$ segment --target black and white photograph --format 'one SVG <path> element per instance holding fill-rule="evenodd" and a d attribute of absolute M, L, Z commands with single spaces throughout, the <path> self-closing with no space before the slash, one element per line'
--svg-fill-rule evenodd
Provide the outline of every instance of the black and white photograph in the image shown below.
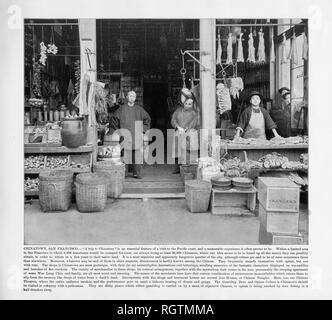
<path fill-rule="evenodd" d="M 24 244 L 135 245 L 247 245 L 272 244 L 287 245 L 308 244 L 308 136 L 309 27 L 307 18 L 266 18 L 226 19 L 146 19 L 37 19 L 25 17 L 24 22 Z"/>
<path fill-rule="evenodd" d="M 110 318 L 157 318 L 193 315 L 208 315 L 219 319 L 224 313 L 210 300 L 330 299 L 332 295 L 331 274 L 332 254 L 329 249 L 331 224 L 332 138 L 330 95 L 332 19 L 332 2 L 321 0 L 238 1 L 220 0 L 128 0 L 124 1 L 106 0 L 2 0 L 0 4 L 1 73 L 2 105 L 1 129 L 0 299 L 100 299 L 117 300 L 117 306 L 109 306 Z M 151 305 L 137 300 L 156 300 Z"/>

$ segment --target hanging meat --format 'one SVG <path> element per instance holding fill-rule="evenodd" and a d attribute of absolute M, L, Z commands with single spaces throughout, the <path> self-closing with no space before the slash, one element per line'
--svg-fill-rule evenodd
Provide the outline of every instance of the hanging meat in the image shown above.
<path fill-rule="evenodd" d="M 221 60 L 222 58 L 222 48 L 221 43 L 220 34 L 218 34 L 218 41 L 217 56 L 217 61 L 216 63 L 220 65 L 222 64 Z"/>
<path fill-rule="evenodd" d="M 291 59 L 294 64 L 297 65 L 298 63 L 298 56 L 297 45 L 296 36 L 297 35 L 293 34 L 292 38 L 290 51 L 288 57 L 288 59 Z"/>
<path fill-rule="evenodd" d="M 284 32 L 283 36 L 283 40 L 281 46 L 281 64 L 284 64 L 288 62 L 288 60 L 286 50 L 286 36 Z"/>
<path fill-rule="evenodd" d="M 305 32 L 301 33 L 303 34 L 303 39 L 302 54 L 302 59 L 304 60 L 308 60 L 308 42 Z"/>
<path fill-rule="evenodd" d="M 243 81 L 241 77 L 237 77 L 233 78 L 227 79 L 227 85 L 229 89 L 230 94 L 234 99 L 238 99 L 239 97 L 239 92 L 243 90 L 244 89 L 244 85 Z"/>
<path fill-rule="evenodd" d="M 226 64 L 231 64 L 232 62 L 233 49 L 232 46 L 232 33 L 229 33 L 228 38 L 227 51 L 227 55 Z"/>
<path fill-rule="evenodd" d="M 244 62 L 243 52 L 242 39 L 243 33 L 241 32 L 239 36 L 238 43 L 238 49 L 237 62 Z"/>
<path fill-rule="evenodd" d="M 259 37 L 259 41 L 257 55 L 258 53 L 258 62 L 265 62 L 265 49 L 264 38 L 264 34 L 261 28 L 259 32 L 258 31 Z"/>
<path fill-rule="evenodd" d="M 273 35 L 271 41 L 270 56 L 270 61 L 271 63 L 275 63 L 275 53 L 274 42 Z"/>
<path fill-rule="evenodd" d="M 230 92 L 228 88 L 222 83 L 219 83 L 216 88 L 217 99 L 218 103 L 218 109 L 220 114 L 228 110 L 231 110 L 231 101 Z"/>
<path fill-rule="evenodd" d="M 249 34 L 248 47 L 248 55 L 247 62 L 255 62 L 255 51 L 253 35 L 252 33 Z"/>

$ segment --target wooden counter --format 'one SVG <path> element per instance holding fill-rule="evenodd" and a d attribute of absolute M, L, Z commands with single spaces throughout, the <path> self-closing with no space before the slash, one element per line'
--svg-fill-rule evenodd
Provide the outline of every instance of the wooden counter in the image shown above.
<path fill-rule="evenodd" d="M 244 156 L 243 151 L 246 151 L 248 159 L 251 160 L 258 161 L 262 157 L 267 154 L 274 152 L 280 153 L 283 156 L 287 157 L 291 161 L 299 161 L 302 153 L 308 153 L 308 143 L 298 144 L 286 144 L 276 145 L 272 144 L 260 145 L 254 145 L 234 144 L 228 143 L 230 144 L 222 144 L 221 148 L 228 151 L 226 152 L 234 157 L 236 156 L 244 161 Z"/>

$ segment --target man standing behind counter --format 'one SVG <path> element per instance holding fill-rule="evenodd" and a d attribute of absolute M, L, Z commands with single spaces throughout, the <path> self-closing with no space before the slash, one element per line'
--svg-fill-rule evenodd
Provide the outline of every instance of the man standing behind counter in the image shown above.
<path fill-rule="evenodd" d="M 136 104 L 136 94 L 133 90 L 127 93 L 127 100 L 120 108 L 116 110 L 112 116 L 116 119 L 117 127 L 116 129 L 127 129 L 131 133 L 132 139 L 131 143 L 125 142 L 124 149 L 131 150 L 132 154 L 132 159 L 133 177 L 137 179 L 142 179 L 141 172 L 141 162 L 143 158 L 143 139 L 135 139 L 135 122 L 143 121 L 143 134 L 150 128 L 151 119 L 149 115 L 142 106 Z M 126 165 L 126 176 L 128 171 L 128 165 Z"/>
<path fill-rule="evenodd" d="M 234 140 L 239 139 L 241 132 L 244 138 L 248 139 L 252 138 L 257 139 L 266 140 L 266 130 L 272 130 L 275 137 L 280 137 L 276 130 L 276 125 L 271 118 L 267 110 L 259 106 L 262 99 L 262 95 L 256 91 L 252 91 L 249 96 L 250 106 L 242 112 L 238 125 L 236 134 Z"/>

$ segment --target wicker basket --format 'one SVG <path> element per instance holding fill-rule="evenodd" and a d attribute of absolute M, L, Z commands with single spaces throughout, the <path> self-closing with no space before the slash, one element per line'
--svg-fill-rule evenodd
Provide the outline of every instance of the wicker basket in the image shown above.
<path fill-rule="evenodd" d="M 39 200 L 41 208 L 44 212 L 51 211 L 66 211 L 69 209 L 71 201 L 73 180 L 73 172 L 66 170 L 54 170 L 56 171 L 44 172 L 40 173 L 39 178 Z"/>
<path fill-rule="evenodd" d="M 210 198 L 212 186 L 210 182 L 201 180 L 187 180 L 185 183 L 185 194 L 187 206 L 190 211 L 194 213 L 199 212 L 205 212 L 209 209 Z"/>
<path fill-rule="evenodd" d="M 188 179 L 188 175 L 189 176 L 193 177 L 190 179 L 196 179 L 197 175 L 197 169 L 198 165 L 196 164 L 185 164 L 180 166 L 180 176 L 183 182 L 184 181 Z"/>
<path fill-rule="evenodd" d="M 125 177 L 125 164 L 121 163 L 117 165 L 114 164 L 108 161 L 100 161 L 93 164 L 93 171 L 96 172 L 100 172 L 106 174 L 108 180 L 107 191 L 107 196 L 111 198 L 118 198 L 121 194 L 123 190 Z"/>
<path fill-rule="evenodd" d="M 76 188 L 76 201 L 79 212 L 97 212 L 104 211 L 106 205 L 107 195 L 107 188 L 108 180 L 103 173 L 84 173 L 77 175 L 75 184 Z"/>

